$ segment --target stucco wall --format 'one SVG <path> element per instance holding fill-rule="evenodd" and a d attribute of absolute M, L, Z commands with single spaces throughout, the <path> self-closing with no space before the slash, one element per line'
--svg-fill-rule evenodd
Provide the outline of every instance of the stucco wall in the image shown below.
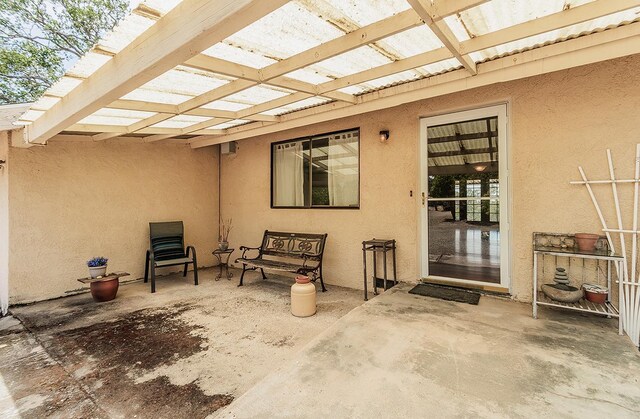
<path fill-rule="evenodd" d="M 372 237 L 391 237 L 398 240 L 398 272 L 400 280 L 415 281 L 419 276 L 419 250 L 418 213 L 420 196 L 418 170 L 419 118 L 503 102 L 509 102 L 509 143 L 512 210 L 512 261 L 511 292 L 517 299 L 531 299 L 531 234 L 535 231 L 563 232 L 598 231 L 600 224 L 584 187 L 569 185 L 569 181 L 578 179 L 577 165 L 583 165 L 591 178 L 607 178 L 605 148 L 611 148 L 617 162 L 619 176 L 632 176 L 635 145 L 640 139 L 637 134 L 637 112 L 640 106 L 640 55 L 435 98 L 376 112 L 240 141 L 238 154 L 234 157 L 222 156 L 222 217 L 233 217 L 235 227 L 230 239 L 232 245 L 258 245 L 264 229 L 291 231 L 325 232 L 329 234 L 326 256 L 326 279 L 328 283 L 360 288 L 362 284 L 361 241 Z M 271 209 L 269 205 L 270 181 L 270 142 L 354 127 L 361 128 L 361 206 L 359 210 L 339 210 Z M 600 189 L 598 194 L 606 205 L 605 212 L 610 216 L 613 210 L 610 189 Z M 387 145 L 378 143 L 378 131 L 389 128 L 392 137 Z M 624 206 L 630 207 L 631 189 L 622 198 Z"/>
<path fill-rule="evenodd" d="M 9 249 L 8 245 L 9 235 L 8 231 L 9 213 L 8 201 L 9 185 L 9 172 L 8 163 L 5 163 L 4 168 L 0 168 L 0 309 L 5 310 L 8 303 L 7 299 L 8 295 L 7 292 L 9 268 L 8 267 Z M 8 132 L 0 132 L 0 160 L 8 162 L 8 155 L 9 143 Z"/>
<path fill-rule="evenodd" d="M 216 147 L 196 150 L 184 145 L 148 144 L 111 140 L 103 143 L 79 142 L 51 142 L 45 147 L 33 147 L 28 149 L 10 148 L 12 170 L 10 182 L 10 294 L 12 303 L 31 301 L 59 296 L 81 287 L 75 279 L 87 275 L 86 259 L 102 255 L 109 258 L 109 270 L 123 270 L 132 274 L 130 278 L 143 277 L 145 252 L 148 247 L 148 222 L 154 221 L 184 220 L 187 244 L 196 245 L 199 265 L 213 265 L 211 249 L 217 241 L 218 215 L 218 160 Z"/>

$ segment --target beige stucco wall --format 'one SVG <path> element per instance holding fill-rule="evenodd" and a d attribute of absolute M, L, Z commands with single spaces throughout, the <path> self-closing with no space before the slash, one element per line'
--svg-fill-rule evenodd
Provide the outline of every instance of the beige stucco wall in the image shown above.
<path fill-rule="evenodd" d="M 503 102 L 509 103 L 509 143 L 512 210 L 512 260 L 511 291 L 516 299 L 531 300 L 531 234 L 535 231 L 564 232 L 597 231 L 600 225 L 584 187 L 568 185 L 578 177 L 577 166 L 583 165 L 591 178 L 607 177 L 605 148 L 611 148 L 619 167 L 619 176 L 632 176 L 635 145 L 640 139 L 637 134 L 638 112 L 640 102 L 640 55 L 625 58 L 431 99 L 381 111 L 240 141 L 238 154 L 233 157 L 224 156 L 222 160 L 222 217 L 233 217 L 235 227 L 230 239 L 232 245 L 258 245 L 264 229 L 291 231 L 325 232 L 329 234 L 326 256 L 326 279 L 328 283 L 360 288 L 362 284 L 362 268 L 361 241 L 373 237 L 391 237 L 398 240 L 398 271 L 400 280 L 415 281 L 419 275 L 419 183 L 418 170 L 419 118 Z M 290 210 L 270 208 L 270 142 L 354 127 L 361 128 L 361 206 L 359 210 Z M 389 128 L 392 137 L 387 145 L 378 143 L 378 131 Z M 597 193 L 607 202 L 605 212 L 611 216 L 610 189 L 602 189 Z M 630 207 L 631 189 L 622 197 L 624 206 Z"/>
<path fill-rule="evenodd" d="M 8 282 L 8 278 L 9 270 L 8 266 L 9 260 L 9 245 L 8 247 L 9 235 L 8 229 L 9 217 L 8 197 L 9 189 L 9 178 L 8 157 L 9 143 L 8 132 L 0 132 L 0 160 L 5 161 L 4 168 L 0 168 L 0 302 L 6 304 L 6 289 Z"/>
<path fill-rule="evenodd" d="M 145 252 L 148 246 L 148 222 L 154 221 L 184 220 L 187 244 L 196 245 L 199 265 L 213 265 L 211 249 L 217 241 L 218 215 L 218 157 L 216 148 L 193 150 L 186 145 L 149 144 L 111 140 L 103 143 L 81 142 L 50 142 L 46 147 L 10 148 L 12 170 L 10 180 L 10 294 L 12 304 L 60 296 L 81 286 L 75 279 L 87 275 L 86 259 L 102 255 L 109 258 L 109 270 L 123 270 L 131 273 L 131 278 L 143 277 Z"/>

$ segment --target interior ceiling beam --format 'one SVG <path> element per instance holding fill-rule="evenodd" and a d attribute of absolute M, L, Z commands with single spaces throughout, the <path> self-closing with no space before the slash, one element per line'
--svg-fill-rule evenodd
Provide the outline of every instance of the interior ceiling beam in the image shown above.
<path fill-rule="evenodd" d="M 252 0 L 184 0 L 152 26 L 135 39 L 114 57 L 102 66 L 27 128 L 27 143 L 44 144 L 48 139 L 121 97 L 228 37 L 287 3 L 289 0 L 272 0 L 268 1 Z"/>
<path fill-rule="evenodd" d="M 468 148 L 470 149 L 455 150 L 451 151 L 435 152 L 428 152 L 428 158 L 448 157 L 452 157 L 466 155 L 490 154 L 493 150 L 492 148 Z"/>
<path fill-rule="evenodd" d="M 485 132 L 474 133 L 454 135 L 441 137 L 434 137 L 428 139 L 429 144 L 443 143 L 460 141 L 465 140 L 484 139 L 488 139 L 490 134 L 492 138 L 497 136 L 497 131 Z"/>
<path fill-rule="evenodd" d="M 416 13 L 423 19 L 425 23 L 442 43 L 465 68 L 473 75 L 477 74 L 476 64 L 469 55 L 461 53 L 460 43 L 444 20 L 436 12 L 434 5 L 429 0 L 407 0 Z"/>
<path fill-rule="evenodd" d="M 640 23 L 632 24 L 560 42 L 479 64 L 477 76 L 470 76 L 466 69 L 454 71 L 377 91 L 363 96 L 357 105 L 347 105 L 332 103 L 282 116 L 282 122 L 269 126 L 260 126 L 252 124 L 226 130 L 227 134 L 213 139 L 191 141 L 191 146 L 195 148 L 252 137 L 365 113 L 492 84 L 520 79 L 640 53 Z"/>

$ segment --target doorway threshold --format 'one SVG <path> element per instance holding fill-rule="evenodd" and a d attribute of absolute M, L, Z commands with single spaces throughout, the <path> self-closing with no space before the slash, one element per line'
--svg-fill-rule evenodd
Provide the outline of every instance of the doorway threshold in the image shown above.
<path fill-rule="evenodd" d="M 455 287 L 478 290 L 491 294 L 506 297 L 511 297 L 510 292 L 508 288 L 497 285 L 488 285 L 485 283 L 474 283 L 450 279 L 427 277 L 420 280 L 423 283 L 452 286 Z"/>

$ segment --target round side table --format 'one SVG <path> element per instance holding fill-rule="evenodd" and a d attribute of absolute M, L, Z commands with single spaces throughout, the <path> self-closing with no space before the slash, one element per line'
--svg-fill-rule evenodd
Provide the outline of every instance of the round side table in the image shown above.
<path fill-rule="evenodd" d="M 229 281 L 233 277 L 233 273 L 229 272 L 229 262 L 231 255 L 235 250 L 234 248 L 230 248 L 225 250 L 217 249 L 211 253 L 218 259 L 219 263 L 219 270 L 220 268 L 219 274 L 215 277 L 215 281 L 217 281 L 223 277 L 223 269 L 226 277 Z"/>

